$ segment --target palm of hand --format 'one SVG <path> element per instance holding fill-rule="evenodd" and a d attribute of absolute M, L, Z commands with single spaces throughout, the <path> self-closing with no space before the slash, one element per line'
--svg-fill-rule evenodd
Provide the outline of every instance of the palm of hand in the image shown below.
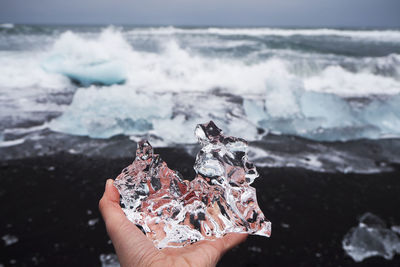
<path fill-rule="evenodd" d="M 122 266 L 215 266 L 218 261 L 225 252 L 246 239 L 247 234 L 228 234 L 213 241 L 201 241 L 191 245 L 181 248 L 167 248 L 160 250 L 154 247 L 153 242 L 146 237 L 137 227 L 128 220 L 119 205 L 119 193 L 112 184 L 112 180 L 108 180 L 106 186 L 106 190 L 99 204 L 99 207 L 105 221 L 108 233 L 112 241 Z"/>

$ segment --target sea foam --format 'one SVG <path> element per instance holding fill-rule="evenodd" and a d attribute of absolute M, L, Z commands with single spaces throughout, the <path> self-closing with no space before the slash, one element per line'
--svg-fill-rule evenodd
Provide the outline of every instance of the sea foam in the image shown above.
<path fill-rule="evenodd" d="M 98 31 L 76 31 L 56 32 L 31 40 L 45 40 L 41 45 L 21 51 L 1 51 L 0 63 L 3 67 L 0 77 L 2 93 L 0 101 L 4 108 L 1 127 L 49 122 L 50 128 L 64 133 L 104 138 L 119 134 L 129 135 L 135 140 L 146 135 L 155 145 L 168 145 L 173 140 L 178 140 L 182 143 L 194 143 L 190 132 L 186 131 L 196 124 L 212 119 L 234 135 L 239 135 L 249 140 L 258 140 L 267 132 L 297 135 L 318 140 L 347 140 L 363 138 L 399 137 L 398 96 L 400 92 L 400 56 L 391 47 L 396 47 L 398 31 L 393 30 L 377 31 L 358 31 L 327 29 L 276 29 L 264 28 L 238 29 L 216 28 L 182 28 L 170 27 L 121 29 L 109 27 Z M 297 49 L 287 44 L 296 44 L 298 35 L 309 38 L 304 44 L 305 48 L 317 36 L 326 36 L 326 42 L 345 39 L 378 50 L 379 56 L 351 56 L 328 53 L 318 50 Z M 1 38 L 11 43 L 27 36 L 2 35 Z M 198 104 L 207 102 L 208 109 L 201 109 Z M 182 131 L 173 131 L 165 125 L 172 125 Z M 391 44 L 384 44 L 382 40 L 390 40 Z M 275 36 L 288 38 L 283 41 Z M 24 114 L 17 118 L 15 113 Z M 76 86 L 71 80 L 81 84 Z"/>

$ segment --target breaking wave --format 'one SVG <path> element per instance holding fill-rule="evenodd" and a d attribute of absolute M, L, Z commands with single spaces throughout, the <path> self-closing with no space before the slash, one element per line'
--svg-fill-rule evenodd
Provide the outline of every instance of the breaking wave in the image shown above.
<path fill-rule="evenodd" d="M 0 82 L 3 92 L 0 101 L 8 105 L 7 114 L 2 116 L 3 128 L 7 128 L 7 123 L 15 110 L 24 110 L 23 120 L 30 121 L 29 111 L 45 112 L 46 108 L 62 116 L 44 116 L 43 123 L 47 123 L 51 129 L 66 133 L 101 138 L 122 134 L 138 138 L 147 136 L 162 145 L 174 143 L 194 143 L 192 132 L 193 125 L 212 119 L 228 132 L 252 140 L 260 139 L 267 132 L 296 135 L 322 141 L 349 140 L 363 138 L 379 138 L 400 135 L 400 95 L 400 32 L 395 30 L 376 31 L 321 29 L 307 29 L 299 30 L 258 28 L 246 29 L 212 28 L 187 28 L 161 27 L 127 29 L 107 28 L 100 31 L 72 31 L 42 33 L 47 39 L 33 49 L 13 51 L 12 47 L 1 51 L 0 63 L 3 67 Z M 320 50 L 294 49 L 280 39 L 263 39 L 262 36 L 283 36 L 287 38 L 327 36 L 322 46 L 331 47 L 330 41 L 345 37 L 374 47 L 377 56 L 366 54 L 360 56 L 360 50 L 349 44 L 344 51 L 354 51 L 353 55 L 326 53 Z M 0 36 L 15 43 L 18 38 L 13 34 Z M 375 42 L 392 42 L 388 45 L 382 44 L 375 46 Z M 40 42 L 41 38 L 37 37 L 34 42 Z"/>
<path fill-rule="evenodd" d="M 42 63 L 43 68 L 48 71 L 59 73 L 87 85 L 94 83 L 98 83 L 107 85 L 125 82 L 135 90 L 142 90 L 156 92 L 208 91 L 217 88 L 222 88 L 228 92 L 237 94 L 264 93 L 267 83 L 272 80 L 284 80 L 294 77 L 300 81 L 306 90 L 332 93 L 345 96 L 357 96 L 375 94 L 395 94 L 400 92 L 400 54 L 390 54 L 384 57 L 359 59 L 327 58 L 323 55 L 296 53 L 290 56 L 273 51 L 276 55 L 266 58 L 255 58 L 251 54 L 248 58 L 226 57 L 211 57 L 189 48 L 180 46 L 179 40 L 171 39 L 156 43 L 157 48 L 151 52 L 143 51 L 130 44 L 121 32 L 109 27 L 94 38 L 85 37 L 69 32 L 62 34 L 55 42 L 49 56 Z M 219 42 L 222 46 L 225 42 Z"/>

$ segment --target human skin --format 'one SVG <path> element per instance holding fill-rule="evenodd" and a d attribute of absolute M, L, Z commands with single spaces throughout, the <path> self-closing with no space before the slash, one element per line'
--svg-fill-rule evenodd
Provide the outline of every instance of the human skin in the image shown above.
<path fill-rule="evenodd" d="M 242 242 L 247 238 L 247 234 L 230 233 L 221 238 L 218 238 L 212 241 L 202 241 L 180 248 L 165 248 L 160 250 L 156 248 L 151 240 L 146 237 L 138 227 L 128 220 L 120 206 L 119 201 L 120 196 L 118 191 L 113 185 L 113 180 L 109 179 L 106 183 L 104 194 L 99 203 L 99 208 L 105 222 L 108 234 L 111 239 L 122 267 L 139 266 L 150 266 L 154 267 L 163 266 L 196 266 L 200 267 L 207 266 L 215 266 L 225 252 Z"/>

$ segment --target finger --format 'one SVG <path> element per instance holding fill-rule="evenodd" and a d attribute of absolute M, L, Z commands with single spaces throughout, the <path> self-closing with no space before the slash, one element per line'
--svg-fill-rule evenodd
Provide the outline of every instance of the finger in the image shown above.
<path fill-rule="evenodd" d="M 203 247 L 203 244 L 207 244 L 212 246 L 213 248 L 214 246 L 215 251 L 221 254 L 225 253 L 228 250 L 245 241 L 248 235 L 249 234 L 243 233 L 229 233 L 224 236 L 213 240 L 204 240 L 191 245 L 194 248 L 198 247 Z"/>
<path fill-rule="evenodd" d="M 108 179 L 106 182 L 106 188 L 104 194 L 107 198 L 108 200 L 113 202 L 119 204 L 120 196 L 120 195 L 117 189 L 113 184 L 114 181 L 112 179 Z"/>
<path fill-rule="evenodd" d="M 216 264 L 220 259 L 225 252 L 242 242 L 247 238 L 248 234 L 229 233 L 223 237 L 212 240 L 206 240 L 200 241 L 191 245 L 187 247 L 187 249 L 196 253 L 196 254 L 201 253 L 205 259 L 209 262 L 206 264 L 211 266 Z"/>
<path fill-rule="evenodd" d="M 226 251 L 231 249 L 239 244 L 243 242 L 247 239 L 248 234 L 238 233 L 228 233 L 222 238 L 223 244 L 222 253 L 225 253 Z"/>
<path fill-rule="evenodd" d="M 106 183 L 105 190 L 104 194 L 99 203 L 99 208 L 102 215 L 107 226 L 109 226 L 121 223 L 126 217 L 119 204 L 119 194 L 117 190 L 113 185 L 113 179 L 108 179 Z"/>

